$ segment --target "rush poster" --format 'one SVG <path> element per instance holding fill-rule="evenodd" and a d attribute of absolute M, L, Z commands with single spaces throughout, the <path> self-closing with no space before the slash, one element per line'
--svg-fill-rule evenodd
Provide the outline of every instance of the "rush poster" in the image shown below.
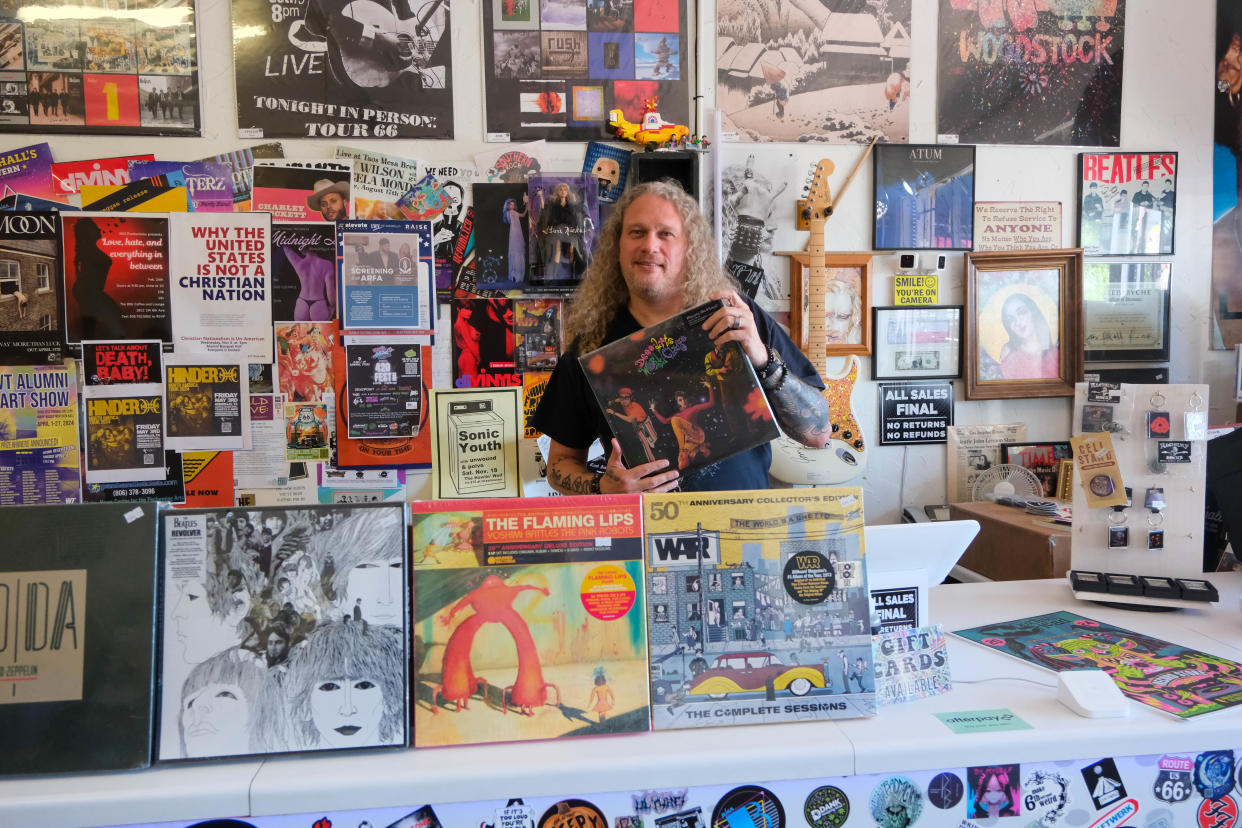
<path fill-rule="evenodd" d="M 233 0 L 232 15 L 239 136 L 244 138 L 295 137 L 342 139 L 397 138 L 453 138 L 453 117 L 449 3 L 445 0 L 415 0 L 409 3 L 392 0 Z"/>
<path fill-rule="evenodd" d="M 584 141 L 607 135 L 608 112 L 616 107 L 629 122 L 641 122 L 647 100 L 655 99 L 665 121 L 689 124 L 688 82 L 691 48 L 687 38 L 686 3 L 682 0 L 483 0 L 484 72 L 488 140 L 507 141 L 538 139 Z"/>
<path fill-rule="evenodd" d="M 1002 3 L 985 0 L 939 0 L 938 130 L 939 143 L 1034 144 L 1089 146 L 1119 146 L 1122 97 L 1122 56 L 1125 28 L 1125 0 L 1086 0 L 1074 3 Z"/>

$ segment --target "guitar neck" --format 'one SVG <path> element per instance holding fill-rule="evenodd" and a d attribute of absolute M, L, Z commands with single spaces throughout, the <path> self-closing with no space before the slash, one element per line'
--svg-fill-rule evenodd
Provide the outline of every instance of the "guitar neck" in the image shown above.
<path fill-rule="evenodd" d="M 807 333 L 807 356 L 821 376 L 827 376 L 826 293 L 827 276 L 826 278 L 824 231 L 826 218 L 809 220 L 810 235 L 807 249 L 808 259 L 807 279 L 804 284 L 804 293 L 807 297 L 806 329 Z"/>

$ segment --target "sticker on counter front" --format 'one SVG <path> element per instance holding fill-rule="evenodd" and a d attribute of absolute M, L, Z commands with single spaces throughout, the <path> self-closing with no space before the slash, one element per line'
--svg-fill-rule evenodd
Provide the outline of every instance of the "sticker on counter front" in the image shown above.
<path fill-rule="evenodd" d="M 1077 478 L 1083 486 L 1089 508 L 1098 508 L 1127 505 L 1127 498 L 1111 437 L 1107 432 L 1081 434 L 1070 440 L 1078 473 Z"/>
<path fill-rule="evenodd" d="M 1033 729 L 1030 725 L 1007 708 L 935 713 L 936 717 L 956 734 L 961 735 L 979 733 Z"/>

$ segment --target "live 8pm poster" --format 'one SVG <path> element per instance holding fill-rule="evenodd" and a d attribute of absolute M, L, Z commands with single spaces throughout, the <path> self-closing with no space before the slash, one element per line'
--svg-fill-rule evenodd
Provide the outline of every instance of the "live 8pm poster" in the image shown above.
<path fill-rule="evenodd" d="M 234 0 L 232 10 L 239 135 L 244 138 L 293 137 L 352 139 L 377 138 L 453 138 L 453 117 L 450 36 L 450 4 L 445 0 L 427 0 L 396 4 L 401 11 L 370 1 L 347 3 L 330 0 Z"/>
<path fill-rule="evenodd" d="M 1073 3 L 1002 3 L 985 0 L 939 0 L 938 126 L 939 143 L 1036 144 L 1088 146 L 1115 146 L 1119 144 L 1126 0 L 1085 0 Z"/>

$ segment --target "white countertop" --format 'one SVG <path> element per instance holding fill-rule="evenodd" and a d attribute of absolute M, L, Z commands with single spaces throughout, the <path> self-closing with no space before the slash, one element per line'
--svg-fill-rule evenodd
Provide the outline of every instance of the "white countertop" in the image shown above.
<path fill-rule="evenodd" d="M 1230 748 L 1242 742 L 1242 709 L 1225 711 L 1188 722 L 1132 702 L 1128 719 L 1088 719 L 1075 715 L 1055 701 L 1055 674 L 950 636 L 950 660 L 956 688 L 948 695 L 883 709 L 876 719 L 681 730 L 624 736 L 463 747 L 278 758 L 261 761 L 162 766 L 139 772 L 10 779 L 0 783 L 0 808 L 5 824 L 63 827 L 340 810 L 497 798 L 513 792 L 534 796 L 753 782 L 757 766 L 769 780 L 957 767 L 997 762 L 1022 762 Z M 1238 604 L 1242 574 L 1211 575 L 1223 598 L 1215 607 L 1164 614 L 1121 610 L 1074 601 L 1064 581 L 1024 581 L 938 586 L 931 591 L 931 618 L 950 630 L 1063 609 L 1242 662 L 1242 617 Z M 1029 730 L 957 735 L 932 714 L 1007 707 L 1033 727 Z"/>

